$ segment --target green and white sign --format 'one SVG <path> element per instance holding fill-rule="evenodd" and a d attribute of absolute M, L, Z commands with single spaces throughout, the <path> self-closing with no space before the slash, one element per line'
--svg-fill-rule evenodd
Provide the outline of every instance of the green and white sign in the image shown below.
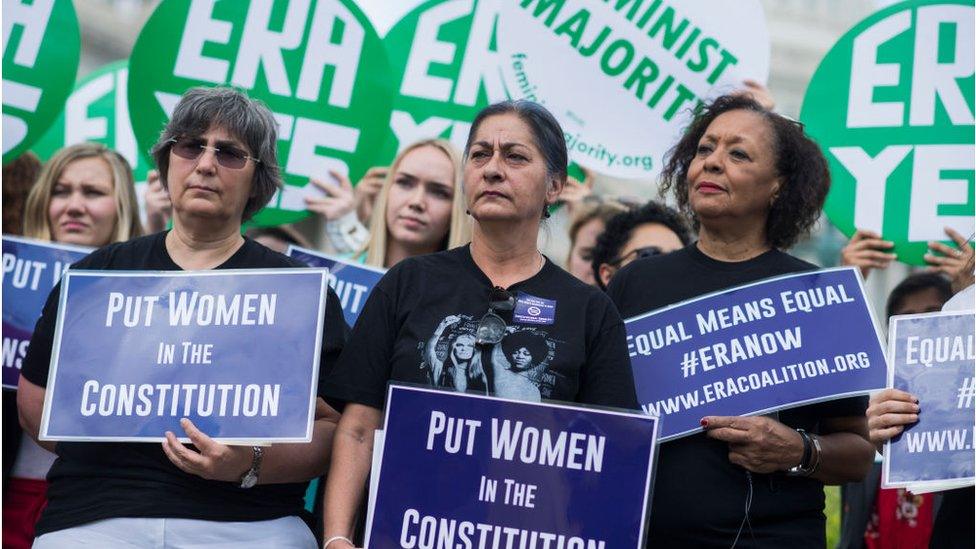
<path fill-rule="evenodd" d="M 531 99 L 546 105 L 563 127 L 572 160 L 595 171 L 627 178 L 650 178 L 659 173 L 665 152 L 676 142 L 696 105 L 719 94 L 734 91 L 746 77 L 765 83 L 769 70 L 769 44 L 763 11 L 758 0 L 698 0 L 691 2 L 652 0 L 617 0 L 609 3 L 584 0 L 510 0 L 502 3 L 498 26 L 499 64 L 508 93 L 514 97 Z"/>
<path fill-rule="evenodd" d="M 878 11 L 855 26 L 836 43 L 818 67 L 805 96 L 800 118 L 809 133 L 817 139 L 831 164 L 832 184 L 825 210 L 832 223 L 849 237 L 858 228 L 873 230 L 896 244 L 894 250 L 900 261 L 923 266 L 928 241 L 946 241 L 945 226 L 970 236 L 974 223 L 974 155 L 974 9 L 972 1 L 958 0 L 907 1 Z"/>
<path fill-rule="evenodd" d="M 264 101 L 274 113 L 279 126 L 278 153 L 287 186 L 254 220 L 257 224 L 272 225 L 296 221 L 308 215 L 303 199 L 306 193 L 319 193 L 307 183 L 310 177 L 328 178 L 329 169 L 345 173 L 354 181 L 379 160 L 387 135 L 394 90 L 384 46 L 367 19 L 352 0 L 168 0 L 161 3 L 142 30 L 130 59 L 129 102 L 135 135 L 141 149 L 151 148 L 184 90 L 199 85 L 231 85 L 247 91 L 250 96 Z"/>
<path fill-rule="evenodd" d="M 127 95 L 128 61 L 120 61 L 100 67 L 80 80 L 66 102 L 63 111 L 32 149 L 41 159 L 46 161 L 64 146 L 85 142 L 95 142 L 104 144 L 120 153 L 129 163 L 133 169 L 138 198 L 141 203 L 149 169 L 149 163 L 138 147 L 130 122 Z"/>
<path fill-rule="evenodd" d="M 387 34 L 384 40 L 393 70 L 398 92 L 389 124 L 395 149 L 388 152 L 390 157 L 397 151 L 420 139 L 439 137 L 449 139 L 460 151 L 464 147 L 471 121 L 481 109 L 492 103 L 508 99 L 498 71 L 496 40 L 497 2 L 478 0 L 431 0 L 419 6 L 399 20 Z"/>
<path fill-rule="evenodd" d="M 70 0 L 3 0 L 3 71 L 2 94 L 3 164 L 13 160 L 41 137 L 60 112 L 75 80 L 80 56 L 80 33 L 76 15 Z"/>

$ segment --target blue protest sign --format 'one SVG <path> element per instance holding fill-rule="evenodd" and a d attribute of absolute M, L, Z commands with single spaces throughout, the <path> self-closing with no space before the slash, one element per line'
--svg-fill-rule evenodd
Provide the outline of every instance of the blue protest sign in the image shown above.
<path fill-rule="evenodd" d="M 2 351 L 3 363 L 2 384 L 4 388 L 17 389 L 22 360 L 26 354 L 36 321 L 40 315 L 47 297 L 69 265 L 86 256 L 93 249 L 77 246 L 65 245 L 7 236 L 2 237 L 3 293 L 3 305 Z"/>
<path fill-rule="evenodd" d="M 644 522 L 649 501 L 658 419 L 638 414 L 547 403 L 533 403 L 391 385 L 387 399 L 385 430 L 375 504 L 367 534 L 367 547 L 554 547 L 643 547 Z"/>
<path fill-rule="evenodd" d="M 975 312 L 958 313 L 936 313 L 895 316 L 890 319 L 889 338 L 889 386 L 911 393 L 919 399 L 918 422 L 906 428 L 902 434 L 887 442 L 884 453 L 883 482 L 885 487 L 906 487 L 919 492 L 916 488 L 972 485 L 974 480 L 973 452 L 976 433 L 973 408 L 976 397 L 976 343 L 974 333 Z"/>
<path fill-rule="evenodd" d="M 708 415 L 731 416 L 764 414 L 784 408 L 860 394 L 885 386 L 885 359 L 879 335 L 863 293 L 860 277 L 853 268 L 838 268 L 774 278 L 692 299 L 626 321 L 628 349 L 631 359 L 638 399 L 645 412 L 662 417 L 662 441 L 701 431 L 700 419 Z"/>
<path fill-rule="evenodd" d="M 369 294 L 386 271 L 373 267 L 360 264 L 292 245 L 288 249 L 286 254 L 313 267 L 324 268 L 329 271 L 329 284 L 339 297 L 345 319 L 348 325 L 353 327 Z"/>
<path fill-rule="evenodd" d="M 63 281 L 40 438 L 50 440 L 161 441 L 167 429 L 181 435 L 180 418 L 188 417 L 207 435 L 222 441 L 306 442 L 310 440 L 319 369 L 327 272 L 319 269 L 260 270 L 256 269 L 185 272 L 85 271 L 68 270 Z"/>

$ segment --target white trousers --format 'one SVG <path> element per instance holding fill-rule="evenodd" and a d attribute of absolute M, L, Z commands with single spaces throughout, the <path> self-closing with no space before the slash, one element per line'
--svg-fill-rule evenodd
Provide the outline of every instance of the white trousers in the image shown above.
<path fill-rule="evenodd" d="M 121 518 L 107 519 L 42 535 L 34 541 L 33 549 L 64 549 L 78 547 L 160 549 L 232 548 L 251 549 L 281 548 L 290 549 L 317 549 L 317 543 L 311 531 L 300 518 L 293 516 L 271 520 L 248 522 L 224 522 L 200 520 L 167 518 Z"/>

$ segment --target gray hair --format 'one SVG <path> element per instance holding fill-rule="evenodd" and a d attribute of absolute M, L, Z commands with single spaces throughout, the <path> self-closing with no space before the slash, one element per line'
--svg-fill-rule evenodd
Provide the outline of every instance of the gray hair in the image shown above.
<path fill-rule="evenodd" d="M 262 102 L 250 98 L 242 91 L 227 87 L 195 87 L 185 92 L 176 106 L 171 118 L 150 153 L 159 171 L 162 184 L 168 188 L 167 180 L 171 139 L 186 136 L 200 136 L 213 127 L 219 127 L 238 139 L 249 149 L 248 153 L 261 161 L 256 164 L 250 197 L 245 206 L 242 221 L 247 221 L 270 201 L 283 184 L 277 159 L 277 125 L 271 112 Z"/>

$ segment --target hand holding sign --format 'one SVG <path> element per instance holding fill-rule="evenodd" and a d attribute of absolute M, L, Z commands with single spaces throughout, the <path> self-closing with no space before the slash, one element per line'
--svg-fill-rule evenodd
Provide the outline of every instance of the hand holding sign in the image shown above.
<path fill-rule="evenodd" d="M 168 191 L 163 185 L 160 179 L 158 171 L 150 170 L 147 176 L 147 184 L 144 195 L 147 226 L 147 233 L 154 233 L 164 230 L 172 219 L 172 203 Z"/>
<path fill-rule="evenodd" d="M 570 215 L 574 215 L 577 208 L 587 197 L 593 194 L 594 174 L 592 171 L 585 168 L 580 168 L 585 178 L 581 182 L 570 176 L 559 195 L 558 201 L 565 204 Z"/>
<path fill-rule="evenodd" d="M 198 451 L 189 448 L 180 443 L 172 431 L 165 431 L 166 440 L 162 444 L 163 451 L 172 463 L 182 471 L 209 480 L 217 480 L 229 482 L 239 481 L 241 477 L 250 467 L 253 453 L 250 446 L 230 446 L 216 442 L 197 428 L 188 418 L 182 418 L 179 423 Z"/>
<path fill-rule="evenodd" d="M 749 97 L 761 105 L 766 110 L 772 111 L 775 106 L 775 100 L 768 88 L 759 81 L 752 79 L 745 79 L 743 82 L 743 88 L 735 93 L 741 95 Z"/>
<path fill-rule="evenodd" d="M 932 272 L 941 272 L 953 279 L 957 278 L 974 255 L 973 249 L 965 237 L 950 227 L 945 227 L 944 232 L 957 244 L 958 250 L 940 242 L 929 242 L 928 246 L 930 250 L 924 257 L 926 263 L 931 266 L 927 269 Z"/>
<path fill-rule="evenodd" d="M 309 184 L 321 192 L 305 196 L 304 200 L 308 210 L 320 215 L 327 221 L 334 221 L 353 211 L 356 206 L 353 187 L 347 176 L 334 170 L 328 172 L 340 185 L 330 184 L 316 178 L 311 178 Z"/>
<path fill-rule="evenodd" d="M 361 222 L 366 223 L 370 218 L 375 201 L 382 187 L 389 170 L 389 167 L 373 167 L 368 170 L 364 176 L 357 184 L 354 191 L 356 202 L 357 213 Z"/>
<path fill-rule="evenodd" d="M 920 408 L 916 397 L 904 391 L 889 388 L 872 395 L 866 414 L 868 419 L 869 433 L 870 440 L 880 449 L 885 442 L 901 433 L 906 426 L 917 422 Z"/>
<path fill-rule="evenodd" d="M 800 463 L 803 456 L 803 440 L 797 431 L 771 418 L 762 416 L 748 417 L 711 416 L 702 419 L 702 424 L 708 437 L 727 442 L 729 446 L 729 460 L 733 463 L 753 472 L 765 474 L 786 470 Z"/>
<path fill-rule="evenodd" d="M 880 235 L 870 230 L 858 229 L 849 242 L 841 251 L 841 265 L 858 267 L 862 275 L 866 279 L 872 269 L 884 269 L 888 267 L 893 259 L 897 259 L 897 255 L 886 251 L 895 247 L 893 242 L 882 239 Z"/>

